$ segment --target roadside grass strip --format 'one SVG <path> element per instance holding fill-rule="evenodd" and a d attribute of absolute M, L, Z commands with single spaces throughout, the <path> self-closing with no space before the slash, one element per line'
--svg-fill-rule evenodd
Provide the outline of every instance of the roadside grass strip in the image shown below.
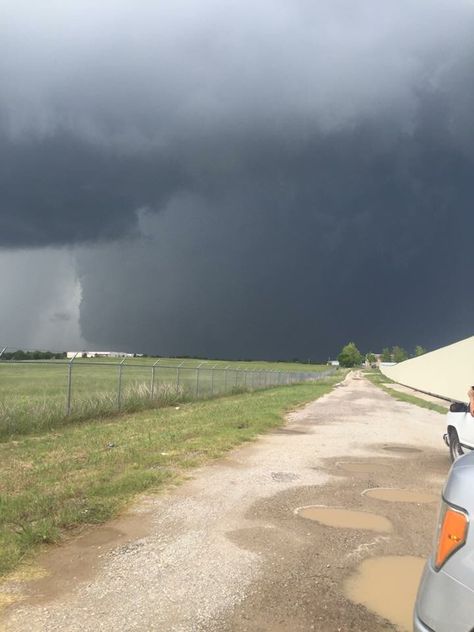
<path fill-rule="evenodd" d="M 180 482 L 187 470 L 218 457 L 228 450 L 282 424 L 284 415 L 290 409 L 313 400 L 329 392 L 344 375 L 340 373 L 322 380 L 152 410 L 106 419 L 88 421 L 32 436 L 24 436 L 0 444 L 0 574 L 5 575 L 44 544 L 58 542 L 67 532 L 88 524 L 101 523 L 115 515 L 135 496 L 146 491 L 155 492 L 167 484 Z"/>
<path fill-rule="evenodd" d="M 416 405 L 423 408 L 429 409 L 442 414 L 446 414 L 447 409 L 435 403 L 422 399 L 410 394 L 401 392 L 383 385 L 387 383 L 394 383 L 394 381 L 390 379 L 377 370 L 376 373 L 374 370 L 365 373 L 366 378 L 385 392 L 395 399 Z"/>

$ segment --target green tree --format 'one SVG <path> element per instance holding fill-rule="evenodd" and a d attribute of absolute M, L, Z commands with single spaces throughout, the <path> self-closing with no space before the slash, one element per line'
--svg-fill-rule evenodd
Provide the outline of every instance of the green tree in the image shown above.
<path fill-rule="evenodd" d="M 426 353 L 428 351 L 420 345 L 417 345 L 414 350 L 414 356 L 417 357 L 422 355 Z"/>
<path fill-rule="evenodd" d="M 382 351 L 381 357 L 381 361 L 384 362 L 391 362 L 392 360 L 392 354 L 389 348 L 384 348 Z"/>
<path fill-rule="evenodd" d="M 408 355 L 406 351 L 402 348 L 398 346 L 394 346 L 392 350 L 393 363 L 394 362 L 398 363 L 402 362 L 408 358 Z"/>
<path fill-rule="evenodd" d="M 372 365 L 376 364 L 377 360 L 376 356 L 372 353 L 370 352 L 366 355 L 366 359 L 369 364 Z"/>
<path fill-rule="evenodd" d="M 362 364 L 362 356 L 354 343 L 351 342 L 344 346 L 341 352 L 338 357 L 339 362 L 340 366 L 349 368 Z"/>

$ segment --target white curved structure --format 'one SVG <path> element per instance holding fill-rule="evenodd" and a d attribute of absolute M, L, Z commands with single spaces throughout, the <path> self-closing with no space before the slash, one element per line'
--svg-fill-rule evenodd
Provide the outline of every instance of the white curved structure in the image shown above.
<path fill-rule="evenodd" d="M 469 387 L 474 384 L 474 336 L 442 348 L 408 360 L 391 367 L 381 367 L 381 372 L 388 377 L 398 383 L 428 393 L 455 401 L 468 402 L 467 392 Z"/>

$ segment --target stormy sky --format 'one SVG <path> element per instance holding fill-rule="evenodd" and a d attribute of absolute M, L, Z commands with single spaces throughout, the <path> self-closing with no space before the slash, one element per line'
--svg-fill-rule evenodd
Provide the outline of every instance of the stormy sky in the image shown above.
<path fill-rule="evenodd" d="M 474 218 L 474 0 L 243 0 L 103 1 L 71 0 L 1 0 L 0 11 L 0 345 L 116 349 L 152 353 L 234 358 L 325 358 L 353 339 L 364 352 L 390 345 L 437 347 L 472 334 L 474 299 L 470 281 Z"/>

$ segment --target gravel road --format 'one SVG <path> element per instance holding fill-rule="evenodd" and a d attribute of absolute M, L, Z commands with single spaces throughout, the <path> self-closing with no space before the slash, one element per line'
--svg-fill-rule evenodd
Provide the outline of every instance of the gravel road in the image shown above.
<path fill-rule="evenodd" d="M 356 373 L 351 375 L 330 394 L 289 415 L 286 425 L 208 466 L 194 471 L 188 481 L 162 495 L 144 498 L 125 515 L 43 555 L 39 560 L 42 572 L 27 580 L 19 578 L 0 588 L 0 601 L 17 600 L 4 611 L 0 625 L 5 632 L 166 631 L 186 632 L 277 631 L 368 632 L 409 629 L 410 595 L 404 595 L 405 585 L 416 581 L 422 559 L 430 552 L 437 510 L 436 500 L 449 467 L 448 453 L 441 441 L 443 418 L 441 414 L 394 400 Z M 377 532 L 355 522 L 333 527 L 298 515 L 298 508 L 321 505 L 383 516 L 388 527 Z M 398 488 L 415 492 L 415 502 L 390 502 L 361 493 L 372 488 Z M 392 598 L 383 594 L 386 578 L 398 575 L 386 566 L 394 561 L 400 566 L 401 585 L 385 587 Z M 365 567 L 366 562 L 380 562 L 381 569 Z M 369 594 L 380 584 L 383 596 Z"/>

